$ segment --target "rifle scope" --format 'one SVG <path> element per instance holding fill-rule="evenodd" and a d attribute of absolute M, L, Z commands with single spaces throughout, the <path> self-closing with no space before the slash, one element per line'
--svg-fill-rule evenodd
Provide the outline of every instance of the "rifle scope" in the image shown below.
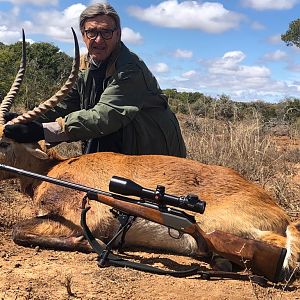
<path fill-rule="evenodd" d="M 165 194 L 165 187 L 160 185 L 157 186 L 156 190 L 152 190 L 144 188 L 138 184 L 129 179 L 124 178 L 116 176 L 113 176 L 110 181 L 109 186 L 109 190 L 115 193 L 128 196 L 135 196 L 147 200 L 151 201 L 161 206 L 168 205 L 196 212 L 203 214 L 205 210 L 206 202 L 199 199 L 197 195 L 190 194 L 186 196 L 181 196 L 179 197 L 167 194 Z"/>

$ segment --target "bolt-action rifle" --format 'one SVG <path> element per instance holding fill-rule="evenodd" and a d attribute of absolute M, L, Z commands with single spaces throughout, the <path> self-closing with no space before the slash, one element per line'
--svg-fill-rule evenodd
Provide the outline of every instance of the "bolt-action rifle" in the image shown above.
<path fill-rule="evenodd" d="M 106 192 L 101 190 L 39 174 L 16 168 L 0 164 L 0 169 L 54 184 L 87 193 L 83 201 L 83 210 L 81 218 L 81 223 L 86 237 L 94 249 L 96 241 L 86 225 L 85 217 L 89 207 L 85 207 L 87 198 L 107 205 L 119 212 L 119 219 L 121 224 L 119 233 L 115 237 L 109 244 L 120 234 L 126 232 L 136 217 L 142 218 L 165 226 L 169 228 L 177 231 L 181 234 L 189 234 L 195 239 L 200 249 L 204 249 L 209 253 L 215 253 L 225 258 L 242 267 L 246 267 L 256 274 L 261 275 L 273 282 L 278 282 L 281 278 L 281 273 L 284 260 L 286 253 L 286 249 L 275 246 L 259 241 L 251 239 L 246 239 L 224 232 L 217 230 L 206 234 L 197 224 L 194 217 L 185 211 L 193 211 L 197 213 L 203 213 L 205 209 L 205 202 L 200 200 L 197 196 L 191 195 L 178 197 L 173 195 L 165 194 L 164 186 L 157 186 L 156 190 L 152 190 L 144 188 L 130 180 L 124 178 L 113 176 L 110 182 L 109 187 L 110 192 Z M 110 246 L 105 249 L 101 249 L 100 266 L 104 266 L 107 258 L 113 257 L 118 261 L 118 256 L 110 255 Z M 131 196 L 138 197 L 138 199 L 126 197 Z M 168 274 L 166 271 L 159 274 Z M 126 217 L 124 222 L 124 214 Z"/>

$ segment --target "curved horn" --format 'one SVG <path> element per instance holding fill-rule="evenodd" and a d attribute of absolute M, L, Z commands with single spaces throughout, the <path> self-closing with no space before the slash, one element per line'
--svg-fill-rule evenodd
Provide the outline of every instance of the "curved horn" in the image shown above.
<path fill-rule="evenodd" d="M 12 85 L 10 90 L 3 100 L 0 106 L 0 124 L 4 124 L 5 122 L 4 117 L 4 113 L 9 112 L 14 101 L 15 97 L 19 90 L 24 77 L 26 66 L 26 46 L 24 29 L 22 29 L 22 59 L 19 68 L 18 72 Z"/>
<path fill-rule="evenodd" d="M 77 79 L 79 70 L 80 58 L 79 47 L 77 37 L 75 32 L 73 28 L 71 28 L 73 34 L 75 46 L 75 56 L 74 58 L 71 72 L 67 80 L 64 85 L 57 93 L 47 100 L 40 104 L 32 110 L 22 114 L 9 122 L 8 124 L 26 123 L 35 119 L 42 114 L 46 112 L 58 104 L 68 93 L 71 89 Z"/>

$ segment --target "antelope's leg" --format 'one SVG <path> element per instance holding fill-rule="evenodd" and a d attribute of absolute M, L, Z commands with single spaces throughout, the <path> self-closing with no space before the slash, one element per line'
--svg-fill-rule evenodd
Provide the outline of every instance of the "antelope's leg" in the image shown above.
<path fill-rule="evenodd" d="M 84 238 L 80 227 L 62 217 L 54 216 L 44 216 L 42 217 L 37 217 L 23 221 L 15 225 L 12 232 L 13 241 L 17 244 L 28 247 L 34 247 L 38 246 L 42 248 L 70 251 L 93 252 L 88 242 Z"/>

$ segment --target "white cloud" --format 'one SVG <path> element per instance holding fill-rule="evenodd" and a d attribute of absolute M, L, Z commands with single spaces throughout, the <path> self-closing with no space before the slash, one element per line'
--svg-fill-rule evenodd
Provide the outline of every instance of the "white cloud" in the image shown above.
<path fill-rule="evenodd" d="M 26 21 L 21 21 L 19 17 L 9 11 L 7 12 L 0 12 L 0 23 L 2 27 L 0 35 L 0 42 L 8 44 L 14 43 L 18 41 L 21 35 L 21 28 L 25 28 L 25 35 L 35 34 L 43 36 L 43 40 L 47 40 L 50 42 L 61 41 L 73 43 L 73 36 L 71 30 L 72 26 L 76 32 L 80 42 L 81 32 L 80 34 L 78 22 L 80 13 L 87 7 L 82 4 L 78 3 L 65 8 L 67 9 L 61 11 L 54 9 L 41 9 L 36 11 L 32 19 L 30 15 L 26 16 Z M 7 29 L 2 29 L 4 25 Z"/>
<path fill-rule="evenodd" d="M 199 76 L 199 81 L 204 85 L 206 90 L 208 90 L 231 95 L 232 99 L 237 100 L 251 100 L 260 99 L 264 100 L 269 99 L 279 100 L 283 99 L 285 95 L 298 93 L 296 85 L 294 82 L 286 82 L 272 79 L 272 73 L 267 67 L 259 65 L 244 65 L 243 61 L 246 57 L 244 53 L 240 51 L 232 51 L 224 54 L 223 57 L 210 62 L 207 66 L 207 72 L 201 76 Z M 283 53 L 278 52 L 274 57 L 282 57 Z"/>
<path fill-rule="evenodd" d="M 158 63 L 153 66 L 151 68 L 152 71 L 158 73 L 167 73 L 169 70 L 169 68 L 167 64 L 165 63 Z"/>
<path fill-rule="evenodd" d="M 30 4 L 41 6 L 46 5 L 56 5 L 58 4 L 58 0 L 0 0 L 0 2 L 7 2 L 11 3 L 15 5 Z"/>
<path fill-rule="evenodd" d="M 243 0 L 243 4 L 248 7 L 258 10 L 284 10 L 293 8 L 299 1 L 300 0 Z"/>
<path fill-rule="evenodd" d="M 160 3 L 156 6 L 152 5 L 149 7 L 144 9 L 137 6 L 131 6 L 128 10 L 131 15 L 139 19 L 153 24 L 158 26 L 174 28 L 195 29 L 199 29 L 206 32 L 213 33 L 221 33 L 238 27 L 240 23 L 244 18 L 241 14 L 230 11 L 224 8 L 223 4 L 215 2 L 183 1 L 180 3 L 176 0 L 169 0 Z"/>
<path fill-rule="evenodd" d="M 256 21 L 254 21 L 251 25 L 251 27 L 255 30 L 261 30 L 265 29 L 265 26 L 262 24 Z"/>
<path fill-rule="evenodd" d="M 108 1 L 104 0 L 92 0 L 92 2 L 91 0 L 89 4 L 92 5 L 90 4 L 103 3 L 108 3 Z"/>
<path fill-rule="evenodd" d="M 290 71 L 298 73 L 300 72 L 300 64 L 295 63 L 293 62 L 294 63 L 289 63 L 288 67 L 287 67 L 289 71 Z"/>
<path fill-rule="evenodd" d="M 31 44 L 35 43 L 35 41 L 31 39 L 26 39 L 26 43 L 27 42 Z M 21 39 L 18 40 L 21 41 Z"/>
<path fill-rule="evenodd" d="M 16 21 L 16 16 L 17 10 L 13 10 L 15 9 L 8 11 L 4 11 L 0 10 L 0 25 L 2 33 L 2 36 L 4 31 L 7 31 L 8 34 L 10 34 L 9 32 L 13 31 L 17 31 L 16 23 L 17 25 L 18 23 L 17 19 Z M 1 39 L 2 39 L 6 40 L 4 35 Z M 20 28 L 18 24 L 18 28 Z M 19 31 L 21 30 L 19 29 L 18 29 Z"/>
<path fill-rule="evenodd" d="M 245 65 L 244 62 L 246 55 L 241 51 L 235 51 L 225 52 L 223 56 L 209 61 L 202 60 L 201 64 L 204 68 L 202 72 L 195 70 L 191 70 L 184 73 L 179 77 L 162 78 L 162 84 L 166 84 L 170 87 L 175 87 L 179 90 L 192 89 L 190 90 L 199 91 L 214 97 L 225 93 L 235 100 L 244 101 L 259 99 L 265 100 L 276 99 L 283 99 L 283 94 L 286 95 L 290 91 L 296 91 L 295 84 L 273 80 L 271 77 L 271 71 L 267 67 L 259 65 Z"/>
<path fill-rule="evenodd" d="M 184 72 L 182 75 L 182 77 L 187 78 L 191 78 L 197 74 L 195 70 L 189 70 L 191 71 Z"/>
<path fill-rule="evenodd" d="M 277 44 L 282 43 L 281 36 L 279 33 L 278 35 L 274 35 L 270 36 L 267 40 L 270 44 Z"/>
<path fill-rule="evenodd" d="M 143 42 L 143 39 L 140 33 L 138 32 L 133 31 L 131 28 L 125 27 L 123 28 L 122 29 L 122 40 L 124 43 L 139 44 Z"/>
<path fill-rule="evenodd" d="M 159 77 L 159 82 L 162 88 L 175 88 L 179 91 L 197 91 L 213 97 L 223 94 L 229 95 L 233 100 L 240 101 L 251 101 L 259 99 L 265 101 L 279 101 L 288 96 L 300 97 L 300 84 L 295 80 L 277 80 L 272 78 L 272 74 L 270 69 L 262 65 L 247 65 L 244 63 L 246 56 L 244 52 L 236 50 L 224 53 L 222 57 L 216 58 L 212 60 L 200 60 L 201 68 L 187 71 L 183 73 L 179 76 L 171 72 L 166 73 Z M 298 64 L 297 69 L 300 68 Z"/>
<path fill-rule="evenodd" d="M 193 52 L 188 50 L 178 49 L 176 49 L 175 53 L 174 51 L 174 56 L 178 58 L 191 58 L 193 56 Z"/>
<path fill-rule="evenodd" d="M 232 51 L 224 54 L 222 58 L 217 59 L 211 63 L 211 64 L 208 68 L 209 74 L 220 77 L 225 76 L 229 82 L 225 85 L 231 84 L 230 85 L 238 84 L 239 86 L 242 84 L 250 86 L 255 86 L 265 81 L 270 76 L 271 72 L 267 67 L 263 66 L 252 66 L 242 65 L 241 62 L 246 58 L 245 54 L 241 51 Z"/>
<path fill-rule="evenodd" d="M 286 52 L 285 52 L 281 50 L 276 50 L 276 51 L 268 53 L 267 52 L 264 56 L 264 59 L 272 61 L 279 61 L 284 59 L 288 57 L 287 56 Z"/>
<path fill-rule="evenodd" d="M 20 7 L 16 6 L 14 6 L 11 11 L 12 16 L 17 17 L 19 16 L 20 12 Z"/>
<path fill-rule="evenodd" d="M 221 73 L 225 72 L 227 73 L 230 71 L 235 72 L 238 67 L 239 62 L 240 62 L 245 58 L 245 54 L 243 52 L 239 51 L 232 51 L 224 54 L 222 58 L 215 60 L 215 62 L 211 65 L 210 70 L 211 72 L 216 73 Z"/>
<path fill-rule="evenodd" d="M 32 33 L 36 33 L 45 34 L 49 36 L 53 39 L 64 41 L 72 41 L 73 39 L 71 31 L 72 26 L 77 32 L 77 36 L 81 35 L 78 29 L 78 20 L 81 13 L 86 7 L 82 4 L 78 3 L 70 6 L 61 12 L 57 10 L 53 10 L 41 11 L 36 14 L 35 18 L 36 22 L 34 23 L 28 24 L 28 28 Z"/>
<path fill-rule="evenodd" d="M 20 39 L 21 37 L 21 32 L 19 31 L 7 30 L 9 29 L 5 26 L 0 26 L 0 42 L 4 43 L 5 44 L 9 44 L 14 43 Z"/>

